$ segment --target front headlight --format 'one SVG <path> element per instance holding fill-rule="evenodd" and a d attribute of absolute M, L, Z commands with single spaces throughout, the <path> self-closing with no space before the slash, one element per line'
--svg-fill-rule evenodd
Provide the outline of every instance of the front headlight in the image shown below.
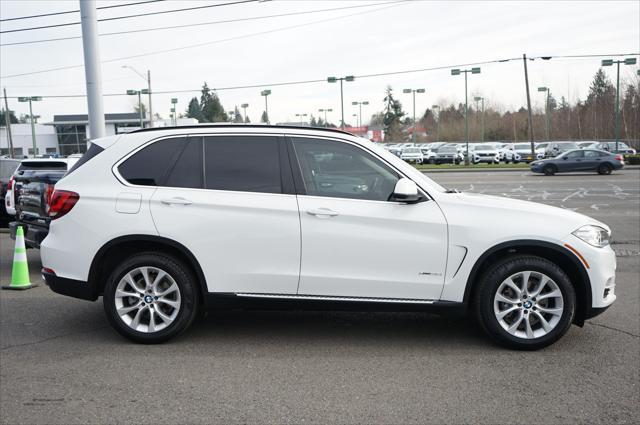
<path fill-rule="evenodd" d="M 587 243 L 593 246 L 599 247 L 603 247 L 609 244 L 610 237 L 610 233 L 605 229 L 601 227 L 592 225 L 585 225 L 573 232 L 572 234 Z"/>

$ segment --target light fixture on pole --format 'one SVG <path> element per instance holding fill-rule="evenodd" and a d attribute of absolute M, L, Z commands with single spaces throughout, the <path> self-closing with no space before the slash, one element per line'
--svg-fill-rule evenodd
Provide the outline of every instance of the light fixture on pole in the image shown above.
<path fill-rule="evenodd" d="M 617 66 L 616 89 L 615 112 L 615 120 L 616 154 L 619 150 L 620 130 L 620 98 L 619 93 L 620 89 L 619 85 L 620 79 L 620 64 L 631 65 L 636 65 L 636 58 L 627 58 L 623 60 L 619 60 L 615 61 L 610 59 L 602 60 L 602 66 L 611 66 L 615 63 Z M 640 70 L 638 70 L 638 75 L 640 75 Z"/>
<path fill-rule="evenodd" d="M 176 110 L 177 108 L 176 106 L 178 102 L 178 99 L 176 98 L 172 98 L 171 101 L 172 106 L 171 109 L 172 114 L 173 112 L 174 126 L 177 126 L 177 114 Z"/>
<path fill-rule="evenodd" d="M 325 120 L 324 119 L 325 125 L 325 127 L 328 127 L 327 114 L 327 112 L 331 112 L 334 111 L 330 108 L 326 109 L 318 109 L 319 112 L 324 112 L 324 116 Z"/>
<path fill-rule="evenodd" d="M 405 89 L 404 88 L 403 93 L 412 93 L 413 95 L 413 123 L 412 140 L 415 144 L 416 138 L 416 113 L 415 98 L 415 94 L 418 93 L 425 93 L 425 89 L 420 88 L 422 89 Z"/>
<path fill-rule="evenodd" d="M 467 77 L 468 73 L 477 74 L 481 73 L 481 67 L 475 67 L 467 70 L 453 69 L 451 71 L 451 75 L 456 76 L 464 72 L 465 80 L 465 136 L 466 148 L 465 165 L 469 165 L 469 141 L 468 118 L 468 100 Z"/>
<path fill-rule="evenodd" d="M 141 94 L 148 94 L 148 90 L 147 89 L 137 90 L 133 90 L 131 89 L 126 91 L 127 96 L 128 95 L 137 95 L 138 97 L 139 120 L 141 130 L 143 127 L 144 129 L 143 114 L 143 108 L 141 100 Z"/>
<path fill-rule="evenodd" d="M 482 109 L 482 120 L 481 141 L 484 142 L 485 138 L 485 112 L 484 99 L 483 97 L 475 96 L 474 99 L 476 102 L 476 113 L 478 109 L 477 104 L 477 102 L 481 101 Z"/>
<path fill-rule="evenodd" d="M 29 116 L 31 128 L 32 141 L 33 157 L 36 157 L 37 153 L 37 147 L 35 134 L 34 117 L 32 107 L 32 102 L 37 101 L 41 101 L 43 97 L 39 96 L 32 96 L 28 97 L 18 97 L 19 102 L 29 102 Z"/>
<path fill-rule="evenodd" d="M 300 121 L 300 126 L 303 126 L 303 118 L 308 116 L 308 114 L 304 113 L 305 114 L 300 114 L 298 113 L 294 115 L 297 117 L 299 117 Z"/>
<path fill-rule="evenodd" d="M 270 120 L 268 110 L 268 104 L 267 97 L 272 94 L 271 90 L 268 89 L 266 90 L 261 91 L 261 96 L 264 96 L 265 100 L 265 112 L 267 120 L 266 124 L 270 124 Z"/>
<path fill-rule="evenodd" d="M 338 77 L 329 77 L 327 78 L 327 82 L 331 83 L 335 83 L 340 80 L 340 86 L 341 106 L 341 129 L 344 130 L 344 106 L 343 85 L 343 81 L 351 82 L 355 80 L 355 77 L 351 75 L 352 76 Z"/>
<path fill-rule="evenodd" d="M 247 124 L 247 113 L 246 111 L 249 105 L 248 103 L 244 103 L 240 105 L 243 108 L 244 112 L 244 124 Z"/>
<path fill-rule="evenodd" d="M 147 82 L 147 90 L 149 105 L 149 127 L 153 127 L 152 99 L 151 83 L 150 70 L 147 70 L 147 74 L 146 76 L 142 73 L 141 73 L 133 67 L 128 65 L 123 65 L 122 68 L 130 69 L 132 71 L 142 78 Z"/>
<path fill-rule="evenodd" d="M 362 127 L 362 106 L 365 105 L 365 106 L 370 104 L 369 103 L 368 101 L 356 101 L 352 102 L 352 105 L 357 106 L 359 106 L 359 110 L 358 127 Z"/>
<path fill-rule="evenodd" d="M 538 92 L 544 92 L 546 93 L 545 104 L 545 136 L 547 141 L 550 140 L 550 126 L 549 105 L 550 89 L 547 87 L 538 87 Z"/>
<path fill-rule="evenodd" d="M 439 141 L 439 132 L 440 114 L 440 106 L 438 105 L 432 105 L 432 110 L 438 110 L 438 114 L 436 122 L 436 141 Z"/>

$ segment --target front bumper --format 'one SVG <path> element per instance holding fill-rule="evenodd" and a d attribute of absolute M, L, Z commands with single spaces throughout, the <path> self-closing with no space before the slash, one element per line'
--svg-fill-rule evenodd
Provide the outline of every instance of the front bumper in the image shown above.
<path fill-rule="evenodd" d="M 24 233 L 25 245 L 28 247 L 39 248 L 41 243 L 46 237 L 48 233 L 49 229 L 48 228 L 22 222 L 13 221 L 9 223 L 10 237 L 15 240 L 17 228 L 20 225 L 23 229 Z"/>
<path fill-rule="evenodd" d="M 47 271 L 43 269 L 42 272 L 42 276 L 46 284 L 50 287 L 52 291 L 59 294 L 90 301 L 95 301 L 98 297 L 98 292 L 96 286 L 86 282 L 60 277 L 53 273 Z"/>

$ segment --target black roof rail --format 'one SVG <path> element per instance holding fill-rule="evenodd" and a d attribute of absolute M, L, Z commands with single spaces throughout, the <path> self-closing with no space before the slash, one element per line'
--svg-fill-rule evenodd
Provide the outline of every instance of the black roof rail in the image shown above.
<path fill-rule="evenodd" d="M 217 123 L 209 123 L 205 124 L 178 126 L 156 127 L 139 129 L 126 133 L 129 134 L 144 132 L 168 130 L 194 129 L 211 128 L 269 128 L 276 129 L 305 130 L 324 131 L 349 135 L 353 136 L 353 134 L 336 128 L 315 127 L 311 127 L 287 125 L 241 124 Z"/>

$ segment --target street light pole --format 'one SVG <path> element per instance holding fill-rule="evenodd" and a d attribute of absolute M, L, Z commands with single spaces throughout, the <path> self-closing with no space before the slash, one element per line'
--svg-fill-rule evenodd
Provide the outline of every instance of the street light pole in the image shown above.
<path fill-rule="evenodd" d="M 18 100 L 20 102 L 29 102 L 29 113 L 32 141 L 33 157 L 35 158 L 37 154 L 37 146 L 35 132 L 35 119 L 33 114 L 32 105 L 32 101 L 41 101 L 43 97 L 37 96 L 32 96 L 28 97 L 19 97 Z M 8 111 L 5 113 L 9 113 Z"/>
<path fill-rule="evenodd" d="M 308 116 L 306 113 L 302 114 L 301 114 L 298 113 L 294 115 L 297 117 L 299 117 L 300 121 L 300 125 L 302 128 L 303 124 L 303 118 Z"/>
<path fill-rule="evenodd" d="M 353 107 L 354 106 L 359 106 L 359 112 L 358 127 L 361 127 L 362 125 L 362 106 L 365 105 L 365 106 L 370 104 L 369 103 L 368 101 L 356 101 L 352 102 Z"/>
<path fill-rule="evenodd" d="M 245 103 L 241 104 L 242 109 L 243 107 L 244 113 L 244 123 L 246 126 L 247 122 L 247 113 L 246 111 L 249 105 L 248 103 Z"/>
<path fill-rule="evenodd" d="M 425 89 L 405 89 L 404 88 L 403 93 L 412 93 L 413 95 L 413 123 L 412 142 L 415 143 L 416 139 L 416 93 L 425 93 Z"/>
<path fill-rule="evenodd" d="M 341 108 L 341 129 L 344 130 L 344 110 L 343 81 L 351 82 L 355 80 L 355 76 L 349 75 L 351 76 L 339 77 L 329 77 L 327 78 L 327 82 L 331 83 L 335 83 L 340 80 L 340 86 Z"/>
<path fill-rule="evenodd" d="M 174 123 L 173 121 L 174 126 L 177 126 L 177 107 L 178 99 L 176 98 L 172 98 L 171 101 L 172 106 L 171 111 L 173 113 L 173 117 Z"/>
<path fill-rule="evenodd" d="M 467 70 L 453 69 L 451 71 L 451 75 L 459 75 L 464 72 L 465 80 L 465 132 L 466 150 L 465 165 L 469 165 L 469 142 L 468 119 L 468 100 L 467 77 L 467 73 L 478 74 L 482 71 L 480 67 L 475 67 Z"/>
<path fill-rule="evenodd" d="M 619 94 L 620 90 L 619 84 L 620 80 L 620 64 L 631 65 L 636 64 L 636 58 L 625 58 L 627 59 L 614 61 L 609 59 L 601 61 L 602 66 L 610 66 L 615 63 L 617 65 L 616 90 L 616 97 L 615 104 L 616 102 L 615 117 L 615 134 L 616 142 L 615 149 L 617 153 L 619 151 L 620 131 L 620 98 Z M 638 71 L 638 72 L 640 76 L 640 71 Z"/>
<path fill-rule="evenodd" d="M 549 103 L 550 89 L 547 87 L 538 87 L 538 92 L 545 92 L 546 94 L 545 105 L 545 117 L 546 121 L 545 128 L 545 136 L 547 141 L 551 140 L 550 139 L 550 130 L 549 109 Z"/>
<path fill-rule="evenodd" d="M 436 141 L 439 141 L 439 133 L 440 113 L 440 109 L 439 105 L 432 105 L 432 109 L 435 110 L 437 109 L 438 111 L 438 115 L 436 123 Z"/>
<path fill-rule="evenodd" d="M 262 92 L 261 90 L 261 95 L 264 96 L 265 100 L 265 112 L 267 120 L 266 124 L 270 124 L 270 120 L 268 112 L 268 106 L 267 97 L 271 94 L 271 90 L 263 90 Z"/>
<path fill-rule="evenodd" d="M 324 112 L 325 121 L 324 119 L 325 124 L 325 128 L 328 128 L 327 113 L 327 112 L 331 112 L 334 111 L 330 108 L 326 109 L 318 109 L 319 112 Z"/>
<path fill-rule="evenodd" d="M 481 130 L 481 141 L 484 142 L 485 138 L 485 114 L 484 99 L 483 97 L 475 96 L 474 99 L 476 102 L 476 110 L 478 109 L 477 102 L 481 101 L 482 109 Z"/>
<path fill-rule="evenodd" d="M 133 90 L 131 89 L 126 91 L 127 96 L 128 95 L 137 95 L 138 97 L 139 118 L 140 124 L 140 129 L 144 128 L 144 126 L 142 110 L 141 95 L 144 94 L 148 94 L 148 89 L 137 90 Z"/>
<path fill-rule="evenodd" d="M 137 70 L 133 67 L 128 65 L 123 65 L 122 68 L 126 68 L 131 70 L 147 82 L 147 87 L 146 94 L 148 94 L 149 110 L 149 127 L 153 127 L 153 121 L 152 102 L 151 79 L 150 70 L 147 70 L 146 76 Z"/>

